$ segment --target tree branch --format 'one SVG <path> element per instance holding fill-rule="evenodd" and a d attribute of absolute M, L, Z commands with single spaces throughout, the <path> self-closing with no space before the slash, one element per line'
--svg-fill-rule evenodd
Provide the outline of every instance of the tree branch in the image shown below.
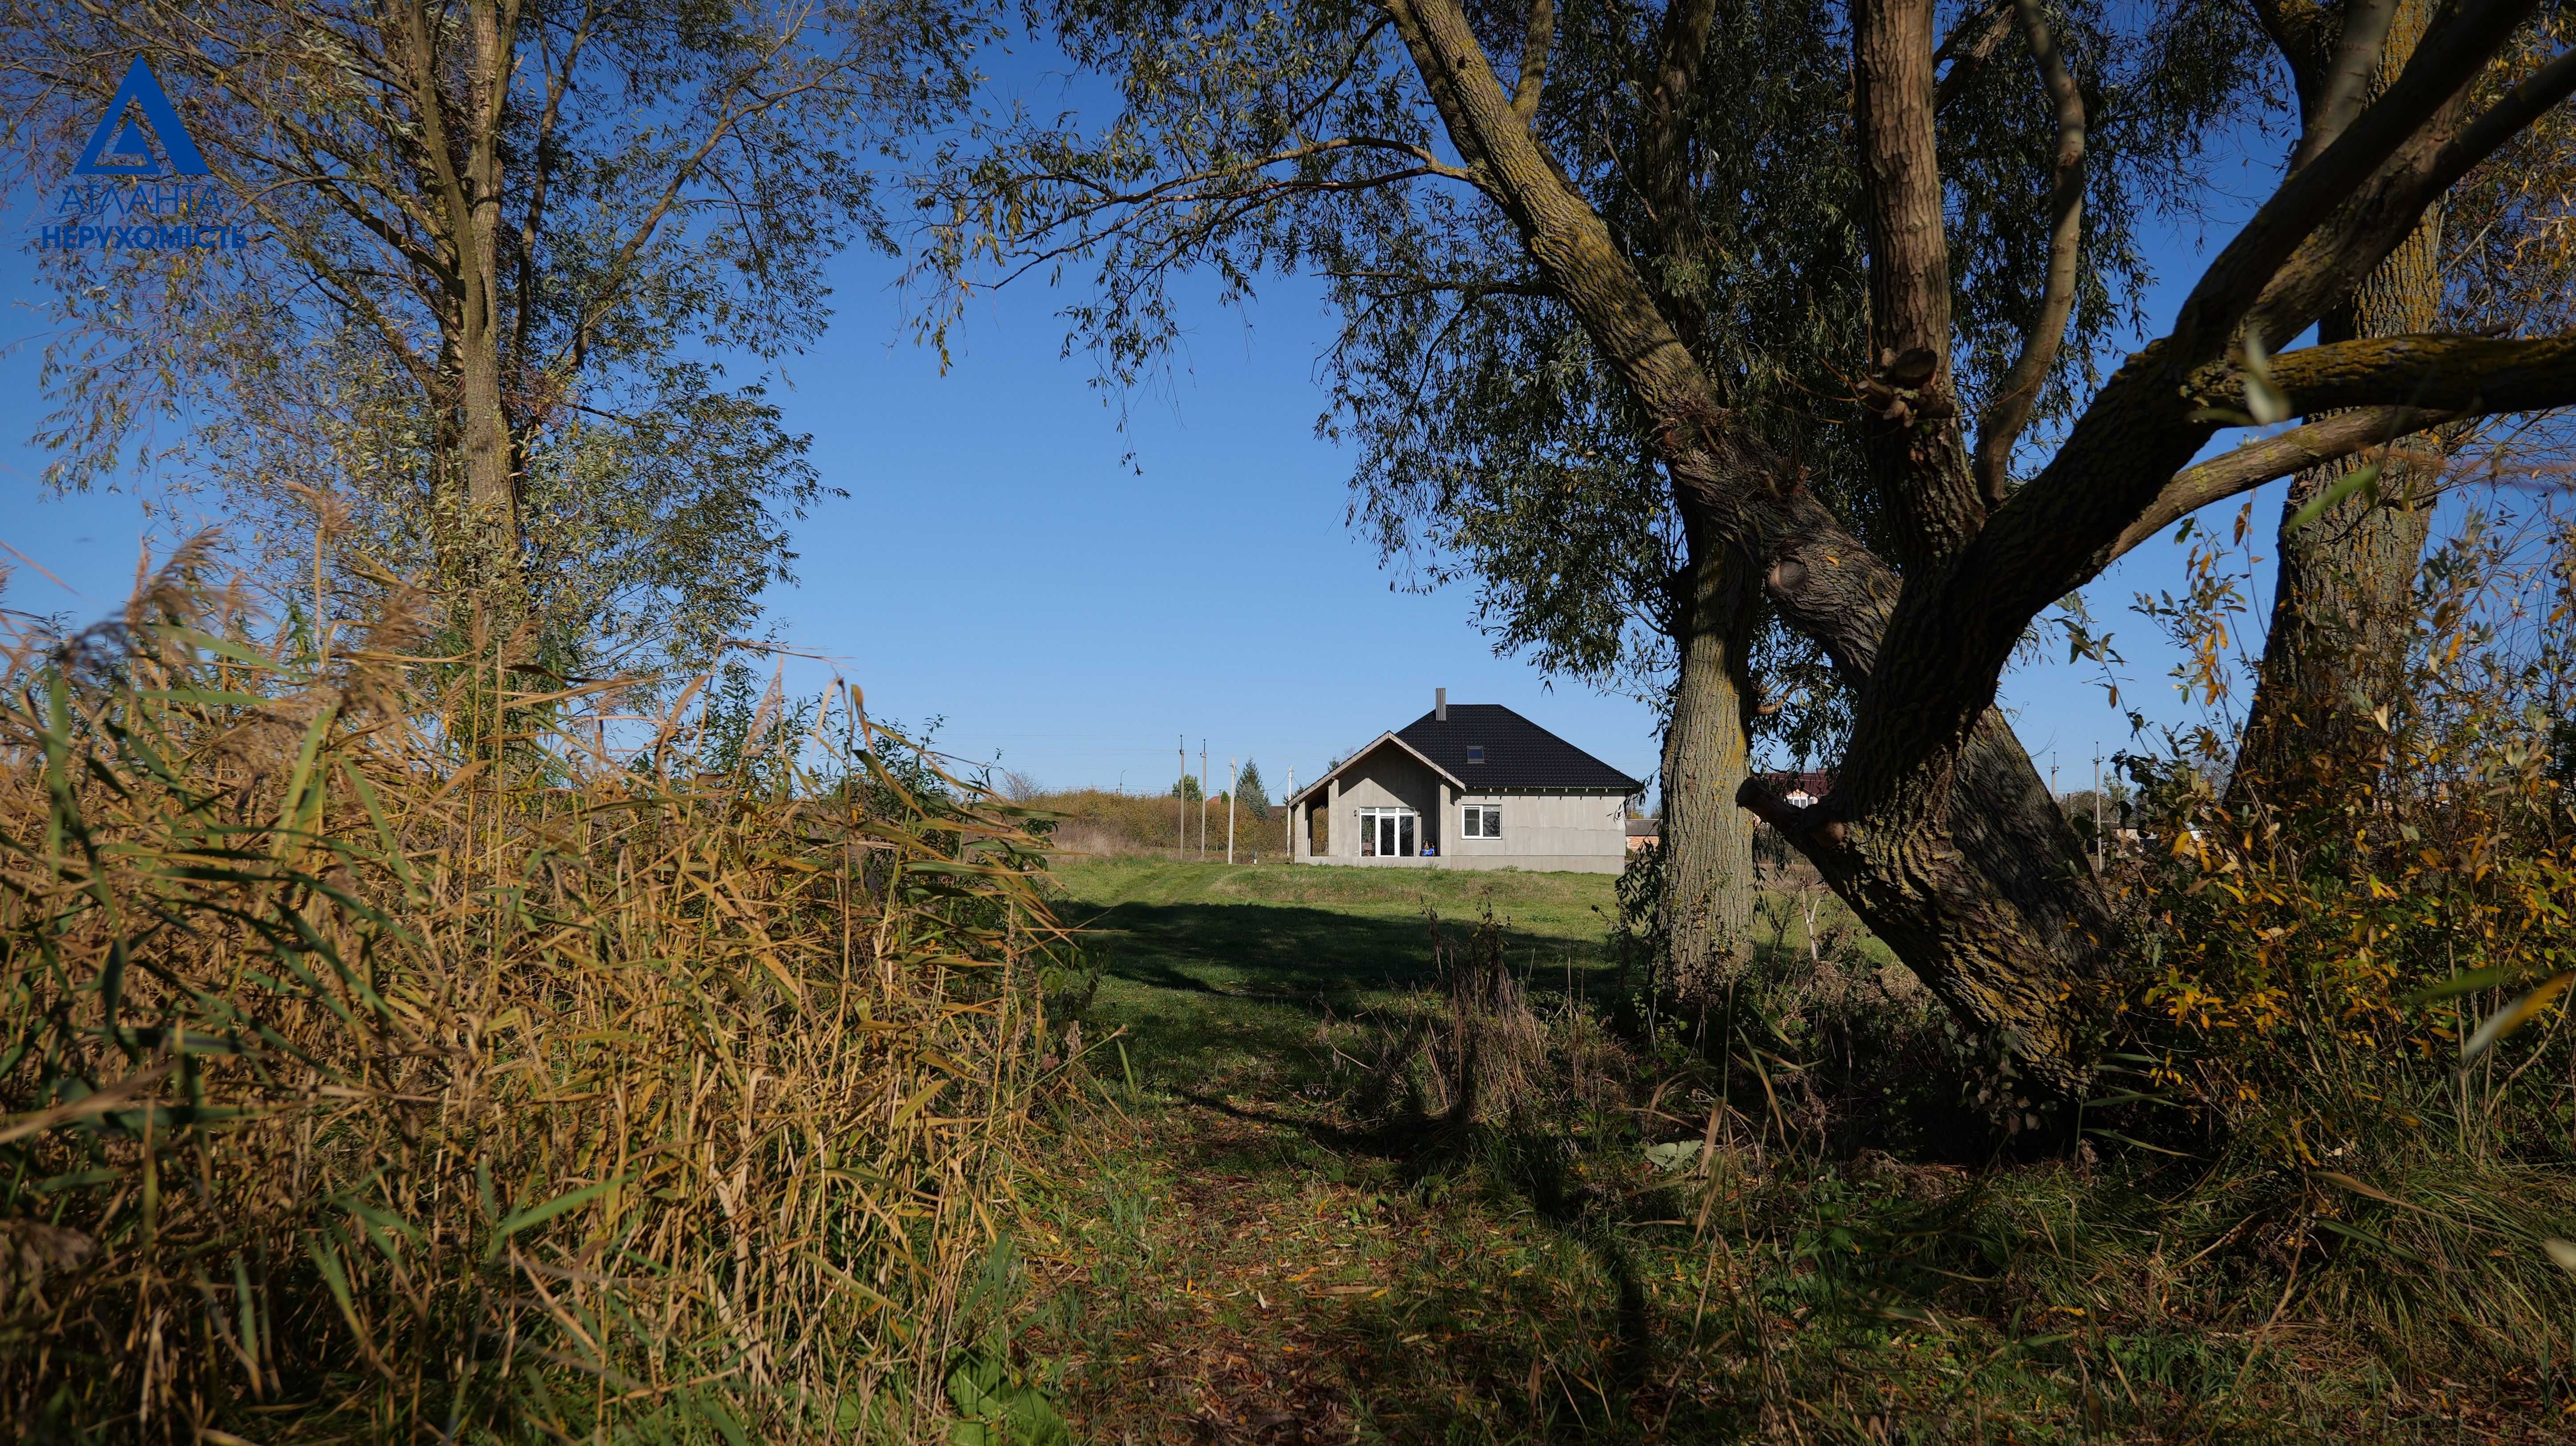
<path fill-rule="evenodd" d="M 1951 364 L 1952 286 L 1945 223 L 1945 192 L 1937 157 L 1933 65 L 1934 0 L 1850 0 L 1855 110 L 1869 256 L 1871 376 L 1863 398 L 1873 414 L 1864 429 L 1873 482 L 1894 517 L 1902 566 L 1912 571 L 1954 554 L 1984 523 L 1985 511 L 1962 444 Z"/>
<path fill-rule="evenodd" d="M 2576 90 L 2576 49 L 2553 58 L 2474 120 L 2461 122 L 2462 96 L 2436 124 L 2414 135 L 2384 166 L 2337 206 L 2281 267 L 2252 309 L 2247 322 L 2269 337 L 2293 336 L 2348 293 L 2417 228 L 2426 207 L 2497 150 Z M 2378 112 L 2376 107 L 2362 119 L 2364 125 Z"/>
<path fill-rule="evenodd" d="M 1513 112 L 1526 124 L 1533 123 L 1537 113 L 1552 42 L 1554 22 L 1554 0 L 1532 0 L 1519 67 L 1518 84 L 1511 103 Z"/>
<path fill-rule="evenodd" d="M 2352 340 L 2294 350 L 2270 361 L 2271 382 L 2300 414 L 2345 408 L 2382 406 L 2415 407 L 2473 415 L 2539 410 L 2576 404 L 2576 334 L 2532 339 L 2496 339 L 2440 334 L 2416 334 Z M 2239 411 L 2245 409 L 2245 373 L 2224 364 L 2195 373 L 2187 390 L 2191 400 L 2205 408 Z"/>
<path fill-rule="evenodd" d="M 1937 49 L 1932 60 L 1936 68 L 1947 62 L 1951 69 L 1936 83 L 1934 104 L 1936 112 L 1948 108 L 2000 47 L 2002 39 L 2011 32 L 2013 7 L 2009 0 L 1995 0 L 1984 9 L 1963 19 Z"/>
<path fill-rule="evenodd" d="M 2096 557 L 2091 570 L 2096 574 L 2190 513 L 2283 477 L 2461 419 L 2462 413 L 2393 406 L 2346 411 L 2250 443 L 2179 472 L 2143 513 Z"/>
<path fill-rule="evenodd" d="M 2016 0 L 2015 9 L 2026 31 L 2058 129 L 2050 203 L 2052 215 L 2049 265 L 2040 310 L 2018 358 L 2000 383 L 1981 420 L 1974 459 L 1978 481 L 1988 508 L 2002 504 L 2011 454 L 2060 351 L 2077 284 L 2085 169 L 2086 116 L 2083 100 L 2037 0 Z"/>
<path fill-rule="evenodd" d="M 1690 143 L 1692 111 L 1715 11 L 1715 0 L 1673 0 L 1667 9 L 1647 93 L 1641 145 L 1636 170 L 1655 234 L 1652 243 L 1668 264 L 1661 271 L 1666 278 L 1695 276 L 1702 236 L 1691 174 Z M 1669 319 L 1685 345 L 1696 349 L 1705 335 L 1705 304 L 1699 295 L 1678 293 L 1668 284 L 1656 287 Z"/>
<path fill-rule="evenodd" d="M 2363 105 L 2400 0 L 2351 0 L 2345 11 L 2334 55 L 2322 82 L 2322 93 L 2304 123 L 2303 134 L 2291 162 L 2292 170 L 2308 162 L 2339 137 Z"/>
<path fill-rule="evenodd" d="M 2193 365 L 2233 345 L 2241 322 L 2274 285 L 2303 244 L 2425 127 L 2472 89 L 2487 64 L 2537 5 L 2537 0 L 2465 0 L 2446 23 L 2427 36 L 2396 83 L 2311 162 L 2292 173 L 2211 264 L 2182 306 L 2171 336 L 2181 360 Z M 2265 318 L 2264 328 L 2269 345 L 2287 340 L 2315 317 L 2291 306 Z M 2347 282 L 2305 304 L 2320 308 L 2349 289 Z M 2411 212 L 2399 236 L 2415 224 Z"/>

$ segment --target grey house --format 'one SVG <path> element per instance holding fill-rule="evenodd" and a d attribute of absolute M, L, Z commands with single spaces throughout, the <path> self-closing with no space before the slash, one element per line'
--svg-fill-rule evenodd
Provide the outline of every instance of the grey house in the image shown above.
<path fill-rule="evenodd" d="M 1399 730 L 1383 734 L 1288 801 L 1295 862 L 1361 866 L 1620 872 L 1627 847 L 1626 804 L 1643 785 L 1501 705 L 1448 704 L 1442 688 L 1432 711 Z"/>

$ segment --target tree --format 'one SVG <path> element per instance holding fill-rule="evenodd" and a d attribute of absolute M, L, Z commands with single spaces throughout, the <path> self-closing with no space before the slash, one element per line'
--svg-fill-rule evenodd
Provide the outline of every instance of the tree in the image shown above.
<path fill-rule="evenodd" d="M 1235 792 L 1241 804 L 1254 820 L 1267 820 L 1271 806 L 1257 763 L 1247 758 L 1236 780 Z"/>
<path fill-rule="evenodd" d="M 1126 112 L 1100 139 L 1025 127 L 955 172 L 934 202 L 932 264 L 970 281 L 972 258 L 1000 251 L 1030 267 L 1099 258 L 1104 293 L 1082 320 L 1163 315 L 1162 280 L 1201 257 L 1243 287 L 1256 266 L 1297 263 L 1391 207 L 1417 206 L 1433 232 L 1491 227 L 1517 246 L 1517 273 L 1434 280 L 1438 289 L 1511 287 L 1545 297 L 1611 376 L 1687 531 L 1704 536 L 1837 671 L 1852 708 L 1827 798 L 1800 808 L 1748 778 L 1737 799 L 1779 831 L 1957 1014 L 2059 1092 L 2082 1087 L 2090 1021 L 2118 957 L 2118 929 L 2081 847 L 1992 701 L 2001 672 L 2041 612 L 2197 507 L 2420 430 L 2430 414 L 2483 415 L 2559 405 L 2576 395 L 2576 339 L 2443 335 L 2337 340 L 2280 352 L 2362 283 L 2462 176 L 2576 89 L 2576 55 L 2556 55 L 2507 88 L 2489 84 L 2496 59 L 2537 10 L 2526 0 L 2468 0 L 2437 15 L 2394 84 L 2363 105 L 2380 37 L 2351 26 L 2294 166 L 2193 285 L 2171 330 L 2067 396 L 2058 425 L 2036 431 L 2083 275 L 2086 115 L 2057 12 L 2018 0 L 2011 16 L 2041 82 L 2018 133 L 2047 157 L 2053 184 L 2034 215 L 2043 282 L 2013 307 L 1987 297 L 1963 314 L 1952 192 L 1974 152 L 1941 144 L 1940 96 L 1986 32 L 1938 27 L 1935 0 L 1852 0 L 1842 31 L 1868 268 L 1869 354 L 1853 378 L 1887 556 L 1870 547 L 1689 336 L 1734 320 L 1694 313 L 1652 231 L 1608 210 L 1579 184 L 1596 128 L 1558 132 L 1538 123 L 1560 34 L 1552 2 L 1513 16 L 1439 0 L 1262 8 L 1091 5 L 1058 14 L 1070 51 L 1116 78 Z M 1642 119 L 1693 96 L 1716 5 L 1678 0 L 1651 17 L 1659 64 L 1633 81 Z M 2233 12 L 2214 6 L 2159 14 L 2218 60 L 2254 43 Z M 2302 424 L 2194 465 L 2212 436 L 2261 416 L 2306 416 Z M 1137 328 L 1095 330 L 1112 372 L 1144 361 Z M 1209 243 L 1249 217 L 1271 227 L 1240 255 Z M 1971 391 L 1979 348 L 2005 360 Z M 1762 216 L 1743 213 L 1748 237 L 1769 241 Z"/>
<path fill-rule="evenodd" d="M 61 180 L 130 64 L 141 57 L 164 83 L 229 215 L 255 238 L 234 252 L 89 248 L 46 253 L 60 327 L 47 355 L 53 486 L 82 488 L 134 458 L 156 461 L 156 422 L 184 433 L 157 453 L 274 521 L 317 497 L 342 515 L 349 552 L 434 583 L 460 616 L 477 606 L 505 632 L 532 617 L 557 645 L 658 646 L 703 658 L 792 560 L 784 524 L 827 491 L 759 386 L 728 382 L 723 358 L 774 359 L 817 336 L 828 310 L 816 263 L 853 239 L 884 239 L 866 153 L 891 133 L 930 121 L 963 96 L 971 28 L 933 3 L 825 1 L 781 10 L 734 0 L 427 0 L 417 4 L 138 1 L 111 6 L 0 5 L 1 67 L 24 171 L 48 185 Z"/>
<path fill-rule="evenodd" d="M 1454 563 L 1429 568 L 1433 582 L 1475 572 L 1487 630 L 1548 668 L 1655 699 L 1666 716 L 1663 780 L 1669 861 L 1663 931 L 1683 994 L 1714 992 L 1745 948 L 1753 908 L 1752 819 L 1734 804 L 1754 738 L 1766 732 L 1800 758 L 1829 747 L 1845 710 L 1814 649 L 1780 627 L 1722 547 L 1684 526 L 1621 385 L 1543 289 L 1490 284 L 1527 270 L 1518 238 L 1493 225 L 1454 241 L 1419 228 L 1329 235 L 1339 253 L 1318 257 L 1353 325 L 1337 353 L 1337 402 L 1364 441 L 1360 501 L 1390 555 L 1425 536 Z M 1670 54 L 1664 31 L 1581 8 L 1562 13 L 1531 122 L 1614 227 L 1656 249 L 1650 278 L 1704 368 L 1727 377 L 1738 405 L 1872 546 L 1886 547 L 1858 410 L 1846 382 L 1868 358 L 1867 254 L 1843 79 L 1848 68 L 1830 11 L 1805 3 L 1746 3 L 1711 17 L 1698 51 Z M 2096 61 L 2074 97 L 2095 113 L 2116 93 L 2118 121 L 2095 129 L 2084 157 L 2091 201 L 2073 219 L 2082 238 L 2063 346 L 2026 398 L 2040 417 L 2055 417 L 2144 276 L 2128 232 L 2139 205 L 2165 191 L 2244 64 L 2242 55 L 2210 51 L 2188 27 L 2163 27 L 2130 45 L 2082 10 L 2071 15 L 2071 50 Z M 1964 14 L 1936 109 L 1963 180 L 1950 188 L 1962 235 L 1960 287 L 1982 313 L 2010 315 L 2042 291 L 2055 137 L 2032 138 L 2021 123 L 2035 96 L 2026 44 L 2001 8 Z M 1998 336 L 1975 332 L 1959 367 L 1972 390 L 1993 390 L 2015 357 Z M 1673 62 L 1696 72 L 1678 92 L 1630 83 Z"/>
<path fill-rule="evenodd" d="M 2307 802 L 2308 782 L 2357 777 L 2348 765 L 2370 697 L 2385 699 L 2403 665 L 2412 625 L 2415 570 L 2427 536 L 2442 448 L 2417 446 L 2368 466 L 2380 485 L 2332 496 L 2361 459 L 2338 458 L 2299 472 L 2284 506 L 2274 607 L 2258 685 L 2229 792 L 2240 800 L 2262 795 L 2274 807 L 2295 812 Z M 2255 10 L 2294 77 L 2302 127 L 2301 158 L 2310 154 L 2328 102 L 2351 103 L 2351 87 L 2333 88 L 2337 63 L 2352 64 L 2342 32 L 2381 29 L 2377 59 L 2361 80 L 2362 96 L 2377 95 L 2398 77 L 2424 35 L 2433 7 L 2427 0 L 2361 4 L 2340 12 L 2312 4 L 2265 0 Z M 2413 232 L 2320 321 L 2320 340 L 2336 341 L 2431 331 L 2443 308 L 2439 270 L 2444 204 L 2436 199 Z M 2327 504 L 2322 515 L 2292 526 L 2313 501 Z"/>

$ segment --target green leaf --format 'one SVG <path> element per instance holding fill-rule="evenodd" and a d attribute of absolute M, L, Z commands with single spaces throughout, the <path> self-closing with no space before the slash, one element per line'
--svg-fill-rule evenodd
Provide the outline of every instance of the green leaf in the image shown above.
<path fill-rule="evenodd" d="M 2423 1256 L 2359 1228 L 2329 1218 L 2317 1217 L 2314 1223 L 2330 1231 L 2416 1264 L 2424 1263 Z"/>
<path fill-rule="evenodd" d="M 1644 1152 L 1649 1163 L 1666 1172 L 1676 1171 L 1689 1165 L 1698 1155 L 1703 1142 L 1696 1140 L 1685 1140 L 1647 1146 Z"/>
<path fill-rule="evenodd" d="M 2287 522 L 2284 531 L 2296 531 L 2311 525 L 2326 512 L 2354 494 L 2367 488 L 2375 498 L 2377 482 L 2383 469 L 2380 463 L 2372 462 L 2345 474 L 2329 488 L 2300 508 Z"/>
<path fill-rule="evenodd" d="M 629 1177 L 619 1177 L 574 1190 L 543 1203 L 514 1212 L 500 1223 L 486 1253 L 487 1259 L 496 1254 L 505 1240 L 518 1232 L 538 1225 L 624 1184 Z"/>
<path fill-rule="evenodd" d="M 2258 424 L 2269 425 L 2286 420 L 2294 414 L 2290 403 L 2273 382 L 2264 348 L 2258 336 L 2249 331 L 2244 340 L 2245 390 L 2248 410 Z"/>
<path fill-rule="evenodd" d="M 2489 1017 L 2463 1047 L 2461 1061 L 2463 1070 L 2496 1043 L 2517 1030 L 2539 1014 L 2576 980 L 2576 972 L 2563 972 L 2543 982 L 2510 1005 Z"/>
<path fill-rule="evenodd" d="M 2100 1136 L 2131 1147 L 2186 1159 L 2199 1158 L 2183 1152 L 2147 1143 L 2116 1131 L 2098 1127 L 2086 1127 L 2084 1133 Z"/>
<path fill-rule="evenodd" d="M 2487 968 L 2458 975 L 2400 997 L 2399 1003 L 2410 1005 L 2429 1003 L 2499 986 L 2509 981 L 2518 971 L 2501 968 Z"/>
<path fill-rule="evenodd" d="M 951 1371 L 945 1384 L 952 1403 L 967 1419 L 951 1426 L 949 1441 L 957 1446 L 1074 1446 L 1072 1431 L 1045 1394 L 1032 1387 L 1008 1382 L 1000 1362 L 977 1353 L 967 1353 Z"/>

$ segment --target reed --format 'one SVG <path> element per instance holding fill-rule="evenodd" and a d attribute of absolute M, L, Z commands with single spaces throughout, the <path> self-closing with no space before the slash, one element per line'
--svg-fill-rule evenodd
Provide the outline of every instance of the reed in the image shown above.
<path fill-rule="evenodd" d="M 6 655 L 0 730 L 0 977 L 0 1437 L 87 1440 L 908 1440 L 941 1434 L 957 1295 L 1004 1229 L 1025 1100 L 1046 1025 L 1032 980 L 1063 939 L 1029 882 L 1035 842 L 1012 812 L 865 722 L 852 691 L 798 714 L 766 702 L 741 739 L 711 740 L 692 688 L 620 739 L 575 718 L 592 689 L 526 689 L 486 651 L 428 659 L 399 602 L 365 632 L 262 642 L 241 598 L 196 585 L 205 556 L 190 548 L 141 590 L 121 620 L 73 637 L 27 637 Z"/>

